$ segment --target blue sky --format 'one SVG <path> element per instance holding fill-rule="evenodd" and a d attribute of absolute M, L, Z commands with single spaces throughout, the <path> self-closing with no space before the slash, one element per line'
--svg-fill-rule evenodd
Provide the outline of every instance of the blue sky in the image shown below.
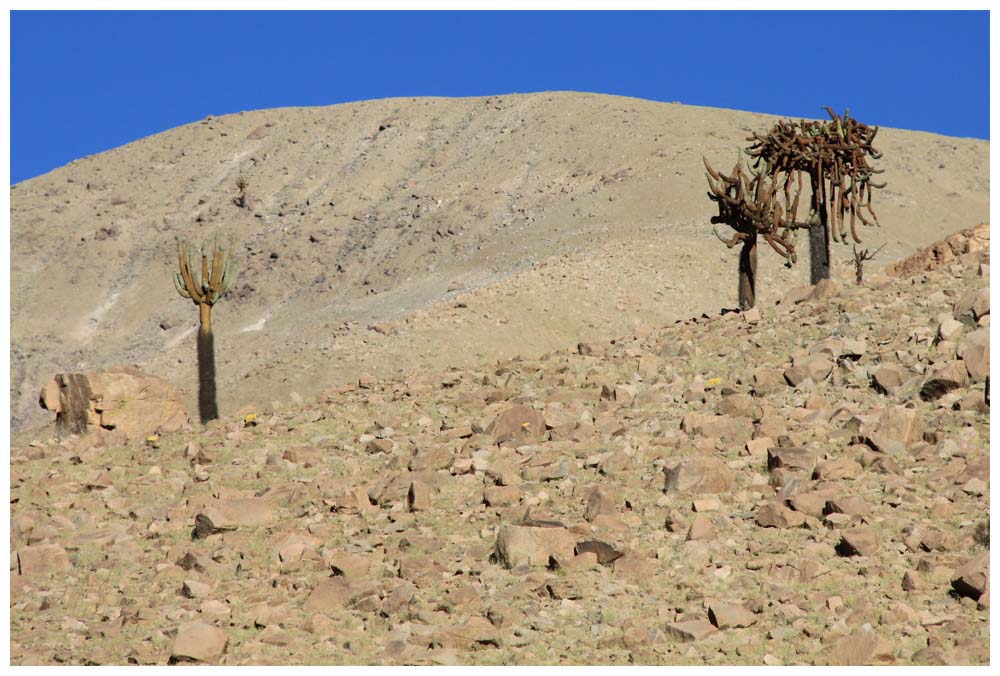
<path fill-rule="evenodd" d="M 231 12 L 15 11 L 11 13 L 11 183 L 20 182 L 86 156 L 207 116 L 262 108 L 323 105 L 394 96 L 473 96 L 554 90 L 588 91 L 800 117 L 824 117 L 820 106 L 847 107 L 865 123 L 977 138 L 989 137 L 989 12 L 652 11 L 500 12 Z"/>

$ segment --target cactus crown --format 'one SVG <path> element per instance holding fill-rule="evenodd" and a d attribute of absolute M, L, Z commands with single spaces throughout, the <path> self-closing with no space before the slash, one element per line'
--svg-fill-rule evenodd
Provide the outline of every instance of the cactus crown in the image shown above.
<path fill-rule="evenodd" d="M 179 271 L 173 273 L 175 288 L 182 297 L 190 299 L 196 304 L 214 305 L 231 289 L 237 278 L 237 263 L 231 255 L 226 253 L 225 248 L 219 240 L 219 233 L 217 232 L 212 240 L 205 239 L 201 247 L 201 266 L 196 265 L 196 249 L 179 237 L 177 239 Z"/>

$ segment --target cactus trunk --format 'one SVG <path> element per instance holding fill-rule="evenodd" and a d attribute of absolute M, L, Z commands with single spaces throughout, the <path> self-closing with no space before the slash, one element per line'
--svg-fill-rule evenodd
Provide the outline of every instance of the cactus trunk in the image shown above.
<path fill-rule="evenodd" d="M 214 354 L 214 338 L 209 325 L 203 324 L 199 330 L 197 338 L 197 351 L 199 378 L 199 413 L 200 421 L 204 424 L 219 417 L 216 396 L 216 380 Z"/>
<path fill-rule="evenodd" d="M 741 310 L 747 310 L 755 306 L 755 287 L 757 263 L 756 235 L 752 235 L 744 241 L 739 258 L 739 304 Z"/>
<path fill-rule="evenodd" d="M 808 231 L 809 235 L 810 265 L 810 284 L 816 284 L 821 280 L 830 278 L 830 236 L 829 232 L 827 208 L 821 196 L 823 176 L 813 174 L 811 178 L 812 190 L 812 212 Z"/>

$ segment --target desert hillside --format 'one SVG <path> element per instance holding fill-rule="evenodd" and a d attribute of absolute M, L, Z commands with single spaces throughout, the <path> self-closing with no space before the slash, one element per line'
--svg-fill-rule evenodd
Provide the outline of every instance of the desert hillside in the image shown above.
<path fill-rule="evenodd" d="M 641 328 L 540 355 L 360 380 L 297 404 L 281 402 L 154 436 L 97 428 L 59 440 L 46 435 L 10 450 L 10 657 L 12 665 L 163 665 L 188 662 L 229 665 L 989 665 L 989 227 L 983 225 L 908 261 L 896 275 L 874 275 L 866 285 L 828 283 L 790 289 L 780 304 Z"/>
<path fill-rule="evenodd" d="M 767 128 L 777 117 L 593 94 L 561 92 L 462 99 L 424 98 L 390 99 L 324 107 L 266 110 L 208 118 L 79 161 L 11 188 L 11 424 L 17 431 L 49 420 L 37 406 L 38 390 L 54 373 L 127 364 L 172 380 L 194 402 L 196 309 L 172 289 L 176 235 L 200 240 L 218 229 L 235 242 L 241 269 L 237 288 L 214 312 L 221 411 L 226 414 L 242 406 L 286 399 L 294 390 L 305 397 L 368 373 L 378 377 L 543 352 L 735 305 L 736 256 L 713 237 L 701 156 L 727 167 L 750 130 Z M 875 200 L 883 228 L 864 232 L 867 245 L 887 245 L 872 267 L 898 259 L 954 230 L 989 220 L 989 143 L 886 128 L 878 136 L 888 186 Z M 767 306 L 809 275 L 805 264 L 788 271 L 774 255 L 762 254 L 759 302 Z M 246 209 L 233 202 L 240 174 L 250 182 Z M 835 258 L 844 264 L 849 253 L 837 248 Z"/>

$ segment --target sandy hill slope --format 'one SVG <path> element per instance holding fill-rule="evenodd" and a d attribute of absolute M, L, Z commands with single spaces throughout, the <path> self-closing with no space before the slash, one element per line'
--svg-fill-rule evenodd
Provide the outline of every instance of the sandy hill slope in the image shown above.
<path fill-rule="evenodd" d="M 389 99 L 325 107 L 266 110 L 204 119 L 74 163 L 11 188 L 11 423 L 16 430 L 46 420 L 36 404 L 39 387 L 54 373 L 128 363 L 172 380 L 194 401 L 196 309 L 176 295 L 171 282 L 176 235 L 199 239 L 219 229 L 237 243 L 242 272 L 236 290 L 214 311 L 221 411 L 346 383 L 364 372 L 382 375 L 540 352 L 735 304 L 736 257 L 711 235 L 701 156 L 725 168 L 750 130 L 767 128 L 776 117 L 603 95 L 559 92 L 463 99 L 423 98 Z M 879 138 L 888 185 L 875 202 L 884 228 L 864 233 L 867 244 L 888 244 L 875 265 L 902 257 L 950 232 L 988 219 L 988 143 L 885 128 Z M 762 254 L 760 303 L 771 303 L 807 275 L 806 264 L 788 271 L 769 253 Z M 239 174 L 249 181 L 248 209 L 233 204 Z"/>
<path fill-rule="evenodd" d="M 11 664 L 159 664 L 193 661 L 231 665 L 839 664 L 989 664 L 989 564 L 989 243 L 980 227 L 977 250 L 908 277 L 871 279 L 868 285 L 841 284 L 816 298 L 648 327 L 531 357 L 372 379 L 296 405 L 283 402 L 127 445 L 120 429 L 14 445 L 11 450 L 10 649 Z"/>

